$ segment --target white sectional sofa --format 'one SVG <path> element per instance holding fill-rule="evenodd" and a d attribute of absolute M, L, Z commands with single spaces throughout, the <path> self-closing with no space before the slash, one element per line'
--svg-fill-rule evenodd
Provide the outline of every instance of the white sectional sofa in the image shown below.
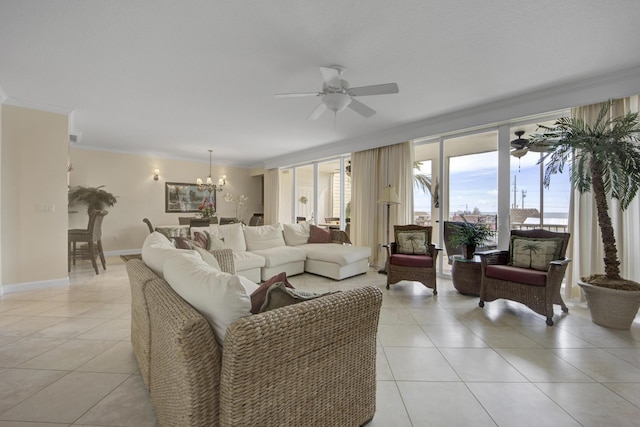
<path fill-rule="evenodd" d="M 370 247 L 360 247 L 335 243 L 313 243 L 310 225 L 305 223 L 297 224 L 280 224 L 249 227 L 238 224 L 214 225 L 202 228 L 192 228 L 191 234 L 205 230 L 222 240 L 225 248 L 232 249 L 236 272 L 254 282 L 266 280 L 281 272 L 286 272 L 288 276 L 307 272 L 339 280 L 367 272 L 369 267 L 368 263 L 371 252 Z"/>

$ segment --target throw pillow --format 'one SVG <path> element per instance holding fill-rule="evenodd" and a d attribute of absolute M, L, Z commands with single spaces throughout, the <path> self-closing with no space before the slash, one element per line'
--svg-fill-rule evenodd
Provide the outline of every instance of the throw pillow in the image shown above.
<path fill-rule="evenodd" d="M 193 233 L 193 240 L 197 242 L 199 242 L 198 243 L 200 247 L 208 249 L 209 243 L 209 241 L 206 233 L 198 231 Z"/>
<path fill-rule="evenodd" d="M 207 236 L 208 242 L 208 247 L 206 247 L 210 250 L 218 250 L 223 249 L 225 248 L 224 239 L 217 236 L 208 232 L 209 231 L 205 231 L 205 235 Z"/>
<path fill-rule="evenodd" d="M 260 313 L 266 312 L 272 310 L 294 304 L 314 299 L 331 293 L 331 292 L 320 294 L 307 291 L 297 290 L 286 286 L 282 281 L 274 284 L 268 289 L 265 300 L 260 309 Z"/>
<path fill-rule="evenodd" d="M 274 276 L 261 284 L 254 292 L 250 294 L 252 307 L 251 309 L 251 313 L 256 314 L 260 312 L 260 309 L 264 302 L 269 288 L 276 283 L 284 283 L 286 287 L 293 288 L 293 287 L 287 280 L 286 273 L 282 272 Z"/>
<path fill-rule="evenodd" d="M 536 270 L 547 271 L 551 261 L 559 259 L 563 242 L 563 238 L 530 238 L 518 236 L 512 236 L 510 242 L 510 265 L 518 267 L 535 269 Z"/>
<path fill-rule="evenodd" d="M 310 225 L 310 235 L 307 243 L 331 243 L 332 239 L 330 230 L 315 226 L 316 225 Z"/>
<path fill-rule="evenodd" d="M 200 255 L 203 261 L 204 261 L 209 265 L 217 270 L 221 270 L 221 268 L 218 261 L 215 257 L 215 256 L 205 249 L 197 246 L 193 247 Z"/>
<path fill-rule="evenodd" d="M 202 246 L 200 243 L 195 240 L 192 240 L 185 237 L 181 237 L 177 236 L 173 237 L 174 243 L 176 248 L 181 249 L 186 249 L 191 250 L 195 249 L 195 247 L 205 248 L 207 246 Z"/>
<path fill-rule="evenodd" d="M 396 253 L 407 254 L 427 255 L 428 251 L 427 231 L 417 230 L 412 231 L 397 231 L 395 236 L 396 248 Z"/>
<path fill-rule="evenodd" d="M 283 224 L 284 240 L 288 246 L 296 246 L 308 243 L 310 235 L 310 225 L 306 222 L 301 222 L 297 224 Z"/>

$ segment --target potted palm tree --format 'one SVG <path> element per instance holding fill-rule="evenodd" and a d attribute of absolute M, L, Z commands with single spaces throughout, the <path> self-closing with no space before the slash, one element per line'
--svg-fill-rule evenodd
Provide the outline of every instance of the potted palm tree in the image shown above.
<path fill-rule="evenodd" d="M 89 187 L 79 185 L 70 189 L 68 193 L 68 201 L 69 205 L 79 204 L 78 203 L 86 205 L 87 209 L 87 214 L 90 215 L 95 210 L 102 210 L 108 207 L 114 206 L 117 201 L 116 196 L 102 189 L 105 186 Z"/>
<path fill-rule="evenodd" d="M 640 126 L 638 113 L 629 113 L 624 116 L 611 118 L 609 114 L 610 103 L 605 103 L 592 126 L 577 118 L 560 118 L 552 127 L 538 126 L 543 132 L 531 137 L 532 144 L 548 145 L 550 152 L 541 161 L 548 159 L 543 183 L 548 188 L 551 175 L 561 172 L 569 164 L 572 184 L 580 193 L 593 192 L 604 251 L 605 274 L 593 274 L 578 282 L 585 294 L 593 321 L 603 326 L 619 329 L 629 329 L 640 306 L 640 284 L 620 277 L 619 260 L 612 222 L 608 212 L 607 196 L 618 199 L 622 210 L 627 209 L 640 188 Z"/>
<path fill-rule="evenodd" d="M 477 246 L 481 245 L 495 234 L 487 224 L 475 223 L 470 223 L 462 215 L 463 223 L 461 224 L 450 223 L 449 226 L 453 231 L 450 240 L 451 244 L 455 247 L 462 247 L 464 257 L 467 259 L 472 259 Z"/>

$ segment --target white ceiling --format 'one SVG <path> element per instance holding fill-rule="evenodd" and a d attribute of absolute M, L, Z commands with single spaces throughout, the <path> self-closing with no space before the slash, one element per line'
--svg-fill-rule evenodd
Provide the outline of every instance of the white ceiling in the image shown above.
<path fill-rule="evenodd" d="M 204 1 L 147 0 L 125 1 L 97 0 L 0 0 L 0 88 L 9 104 L 57 107 L 74 111 L 72 131 L 81 136 L 78 146 L 83 147 L 208 161 L 208 148 L 213 150 L 215 163 L 252 166 L 350 151 L 356 146 L 394 143 L 399 138 L 422 136 L 420 125 L 459 112 L 518 98 L 532 100 L 539 93 L 549 94 L 564 85 L 603 80 L 631 69 L 634 77 L 640 76 L 640 2 L 636 0 L 491 0 L 479 1 L 423 0 L 308 0 Z M 318 67 L 340 64 L 348 68 L 343 76 L 353 86 L 398 82 L 400 94 L 358 98 L 378 113 L 368 120 L 349 109 L 336 117 L 327 112 L 316 122 L 305 119 L 320 101 L 316 97 L 275 99 L 273 93 L 321 91 L 322 79 Z M 640 91 L 638 86 L 620 89 L 627 94 Z M 505 117 L 519 113 L 518 108 L 506 108 Z M 553 107 L 569 107 L 559 98 Z"/>

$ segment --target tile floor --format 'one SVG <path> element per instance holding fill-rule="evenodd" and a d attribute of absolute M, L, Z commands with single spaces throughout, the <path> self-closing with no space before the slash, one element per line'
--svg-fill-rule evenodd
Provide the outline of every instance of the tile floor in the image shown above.
<path fill-rule="evenodd" d="M 546 327 L 544 318 L 515 303 L 495 301 L 479 309 L 476 298 L 459 295 L 448 280 L 439 280 L 439 296 L 416 283 L 407 282 L 384 290 L 385 277 L 373 272 L 338 283 L 307 274 L 290 278 L 295 287 L 318 291 L 344 289 L 373 283 L 383 289 L 384 297 L 378 336 L 378 400 L 376 416 L 368 427 L 437 426 L 640 426 L 640 318 L 629 331 L 608 330 L 592 323 L 583 304 L 569 304 L 570 314 L 556 316 L 556 327 Z M 129 343 L 130 293 L 124 264 L 116 257 L 108 259 L 108 271 L 95 275 L 88 262 L 80 264 L 71 272 L 71 287 L 8 294 L 0 298 L 0 427 L 107 426 L 153 426 L 157 425 Z"/>

